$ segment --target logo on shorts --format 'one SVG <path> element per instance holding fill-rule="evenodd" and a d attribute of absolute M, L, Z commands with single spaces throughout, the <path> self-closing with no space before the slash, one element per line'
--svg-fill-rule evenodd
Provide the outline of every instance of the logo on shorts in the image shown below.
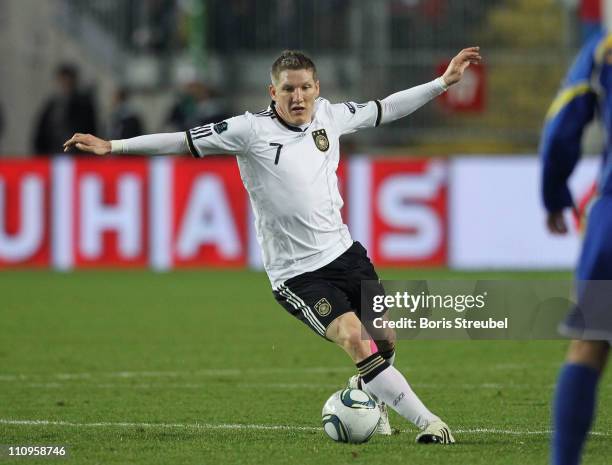
<path fill-rule="evenodd" d="M 328 150 L 330 144 L 326 133 L 325 129 L 321 129 L 316 131 L 313 131 L 312 135 L 316 146 L 320 151 L 324 152 Z"/>
<path fill-rule="evenodd" d="M 314 307 L 316 311 L 319 315 L 323 317 L 327 316 L 331 313 L 332 307 L 330 303 L 328 302 L 326 298 L 321 298 L 314 306 Z"/>

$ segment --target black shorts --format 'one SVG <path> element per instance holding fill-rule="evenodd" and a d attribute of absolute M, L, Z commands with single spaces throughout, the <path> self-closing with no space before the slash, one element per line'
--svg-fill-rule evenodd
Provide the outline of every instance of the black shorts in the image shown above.
<path fill-rule="evenodd" d="M 383 295 L 384 291 L 378 282 L 379 278 L 369 258 L 365 249 L 359 242 L 355 241 L 351 247 L 339 257 L 330 263 L 312 272 L 307 272 L 289 279 L 272 292 L 276 299 L 288 312 L 306 324 L 320 336 L 324 337 L 328 326 L 338 317 L 347 312 L 354 311 L 360 318 L 362 310 L 362 281 L 376 281 L 370 284 L 368 290 Z"/>

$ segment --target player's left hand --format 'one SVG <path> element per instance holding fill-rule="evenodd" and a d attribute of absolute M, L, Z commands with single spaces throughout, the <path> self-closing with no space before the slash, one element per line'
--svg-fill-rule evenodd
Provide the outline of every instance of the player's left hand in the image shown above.
<path fill-rule="evenodd" d="M 479 52 L 480 47 L 476 46 L 475 47 L 471 47 L 461 50 L 451 61 L 442 77 L 447 85 L 450 86 L 460 81 L 465 70 L 472 64 L 478 64 L 483 60 Z"/>
<path fill-rule="evenodd" d="M 553 234 L 558 234 L 562 235 L 567 233 L 568 231 L 567 225 L 564 216 L 562 209 L 561 211 L 549 212 L 547 216 L 547 227 L 549 231 Z"/>

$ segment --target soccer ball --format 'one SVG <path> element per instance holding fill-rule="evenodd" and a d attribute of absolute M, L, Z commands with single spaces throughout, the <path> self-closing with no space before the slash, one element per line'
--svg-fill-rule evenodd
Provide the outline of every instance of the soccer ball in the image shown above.
<path fill-rule="evenodd" d="M 333 441 L 353 443 L 363 443 L 369 440 L 375 431 L 380 418 L 380 412 L 376 403 L 366 392 L 356 389 L 344 389 L 334 393 L 325 403 L 322 410 L 322 424 L 325 432 Z"/>

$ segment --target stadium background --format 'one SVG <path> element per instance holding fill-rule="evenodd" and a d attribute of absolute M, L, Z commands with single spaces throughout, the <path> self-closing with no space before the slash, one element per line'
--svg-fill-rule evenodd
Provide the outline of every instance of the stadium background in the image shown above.
<path fill-rule="evenodd" d="M 429 1 L 234 1 L 230 2 L 153 0 L 145 2 L 60 0 L 41 3 L 5 1 L 0 8 L 3 85 L 0 92 L 5 124 L 0 147 L 3 158 L 29 158 L 37 147 L 34 134 L 43 103 L 55 90 L 54 70 L 61 62 L 77 65 L 81 72 L 80 86 L 96 104 L 97 134 L 111 138 L 117 88 L 130 89 L 130 108 L 142 121 L 142 133 L 185 129 L 184 125 L 266 107 L 269 63 L 283 47 L 302 47 L 317 58 L 324 96 L 333 101 L 374 99 L 433 78 L 460 48 L 477 42 L 487 57 L 482 67 L 469 70 L 462 84 L 410 117 L 373 131 L 364 131 L 343 139 L 345 217 L 356 238 L 369 246 L 378 265 L 519 268 L 572 268 L 578 248 L 578 235 L 553 240 L 545 233 L 538 195 L 536 151 L 542 120 L 566 68 L 587 30 L 583 4 L 545 0 L 505 2 Z M 195 243 L 180 248 L 181 232 L 189 233 L 180 196 L 190 196 L 201 177 L 175 174 L 176 161 L 156 169 L 146 161 L 106 164 L 83 160 L 57 161 L 3 162 L 3 199 L 7 202 L 0 241 L 0 267 L 34 264 L 64 269 L 82 265 L 150 265 L 160 269 L 183 265 L 259 266 L 259 252 L 246 216 L 249 209 L 232 159 L 225 159 L 222 178 L 210 178 L 222 200 L 192 205 L 200 211 L 199 227 L 210 230 L 190 234 Z M 591 160 L 573 180 L 574 194 L 580 204 L 589 194 L 596 166 Z M 161 195 L 152 177 L 168 176 L 157 183 L 191 183 L 183 194 L 170 187 Z M 196 107 L 190 116 L 177 121 L 170 116 L 174 105 Z M 596 153 L 602 140 L 595 126 L 586 138 L 588 151 Z M 155 221 L 174 224 L 160 240 Z M 403 165 L 381 161 L 381 156 L 413 160 Z M 210 172 L 208 160 L 185 170 Z M 418 180 L 398 188 L 401 175 Z M 30 176 L 32 195 L 25 195 L 24 181 Z M 164 197 L 171 199 L 165 209 L 153 202 Z M 114 195 L 127 178 L 125 188 L 124 197 Z M 357 161 L 355 155 L 367 156 L 371 162 Z M 70 192 L 55 188 L 71 184 Z"/>
<path fill-rule="evenodd" d="M 449 418 L 464 444 L 450 453 L 412 448 L 412 438 L 376 438 L 365 448 L 339 448 L 325 441 L 317 425 L 320 405 L 352 373 L 346 359 L 334 348 L 315 342 L 311 334 L 276 308 L 260 265 L 246 196 L 233 159 L 220 157 L 208 160 L 68 157 L 35 151 L 34 134 L 43 103 L 55 92 L 55 67 L 67 62 L 80 68 L 81 89 L 95 101 L 98 135 L 111 137 L 117 88 L 129 89 L 131 107 L 148 133 L 180 129 L 170 110 L 188 96 L 204 117 L 256 111 L 267 106 L 268 67 L 282 48 L 302 48 L 313 56 L 319 68 L 323 96 L 333 101 L 376 99 L 435 77 L 459 48 L 480 44 L 485 63 L 467 76 L 462 86 L 401 121 L 343 139 L 343 161 L 339 174 L 346 203 L 343 213 L 355 237 L 365 243 L 385 279 L 550 279 L 570 277 L 581 237 L 575 225 L 564 239 L 547 235 L 539 199 L 537 145 L 545 113 L 577 48 L 601 21 L 593 2 L 577 0 L 260 0 L 91 0 L 3 0 L 0 4 L 0 311 L 3 324 L 0 340 L 0 444 L 68 443 L 77 463 L 378 463 L 406 463 L 404 459 L 434 463 L 545 463 L 550 390 L 566 344 L 562 342 L 407 342 L 399 346 L 398 359 L 419 392 Z M 591 463 L 609 463 L 612 419 L 604 410 L 612 398 L 608 375 L 602 384 L 601 413 L 587 453 Z M 597 167 L 597 158 L 587 156 L 571 181 L 574 196 L 582 204 L 590 194 Z M 585 151 L 597 155 L 603 137 L 595 124 L 585 136 Z"/>

